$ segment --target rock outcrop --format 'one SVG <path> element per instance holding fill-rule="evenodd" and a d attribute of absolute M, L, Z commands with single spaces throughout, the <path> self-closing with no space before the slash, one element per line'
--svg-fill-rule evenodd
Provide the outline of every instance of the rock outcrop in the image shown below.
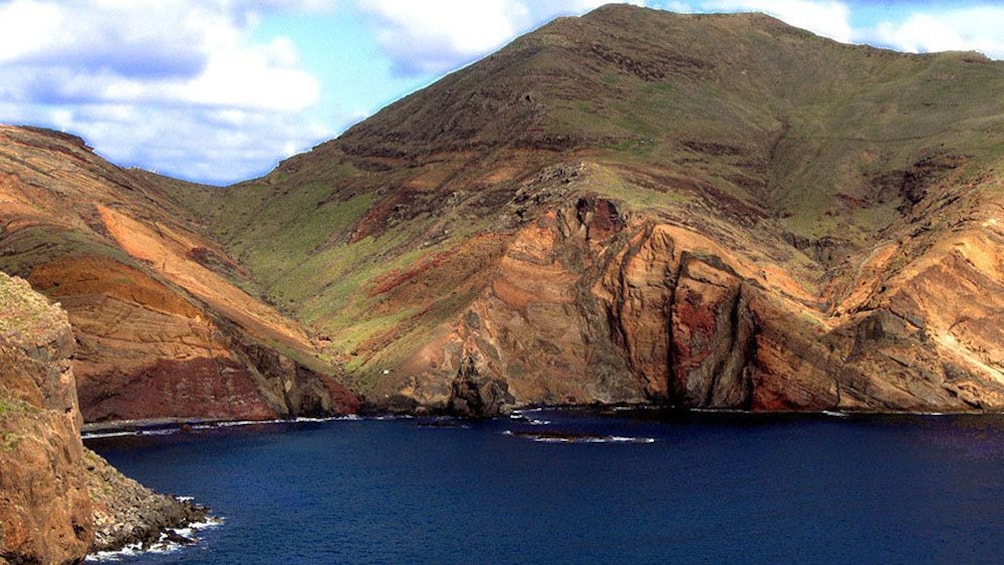
<path fill-rule="evenodd" d="M 80 437 L 82 421 L 77 403 L 70 360 L 75 345 L 65 312 L 31 290 L 26 282 L 0 273 L 0 428 L 0 561 L 12 563 L 68 563 L 81 560 L 90 548 L 94 534 L 92 505 L 88 492 L 83 448 Z"/>
<path fill-rule="evenodd" d="M 71 361 L 75 344 L 65 311 L 33 291 L 27 282 L 0 273 L 0 563 L 79 563 L 90 550 L 121 549 L 125 544 L 155 542 L 163 530 L 206 517 L 204 509 L 154 492 L 125 477 L 82 445 L 80 433 L 82 424 Z"/>
<path fill-rule="evenodd" d="M 85 448 L 84 462 L 87 473 L 87 488 L 92 502 L 95 536 L 90 552 L 117 551 L 127 546 L 149 547 L 160 541 L 163 534 L 175 528 L 182 528 L 189 524 L 206 522 L 207 510 L 187 500 L 183 501 L 154 492 L 135 481 L 123 475 L 98 455 Z"/>
<path fill-rule="evenodd" d="M 456 323 L 437 331 L 446 338 L 433 342 L 443 361 L 427 364 L 430 352 L 424 348 L 403 363 L 408 375 L 398 393 L 414 398 L 417 405 L 437 405 L 442 385 L 449 387 L 447 407 L 453 413 L 474 417 L 494 416 L 519 405 L 656 402 L 680 407 L 780 411 L 969 411 L 1004 407 L 1001 351 L 992 342 L 999 315 L 997 283 L 1004 278 L 999 258 L 1004 241 L 992 217 L 975 216 L 956 226 L 950 239 L 936 244 L 905 240 L 923 251 L 894 266 L 891 248 L 880 245 L 870 254 L 852 261 L 855 273 L 823 289 L 831 295 L 829 303 L 775 264 L 751 258 L 747 249 L 723 246 L 714 232 L 701 233 L 642 214 L 611 215 L 617 204 L 591 195 L 546 212 L 514 233 L 483 291 Z M 966 288 L 973 301 L 944 303 L 943 297 Z"/>
<path fill-rule="evenodd" d="M 497 417 L 506 413 L 515 402 L 515 398 L 509 393 L 507 380 L 496 377 L 482 375 L 479 361 L 477 355 L 471 353 L 463 360 L 456 378 L 453 382 L 448 407 L 449 411 L 458 416 L 468 418 L 488 418 Z"/>
<path fill-rule="evenodd" d="M 66 305 L 76 332 L 82 409 L 87 420 L 160 417 L 253 418 L 353 412 L 365 396 L 365 409 L 491 416 L 528 404 L 655 403 L 681 407 L 759 410 L 974 411 L 1004 409 L 1002 181 L 1004 121 L 992 92 L 1004 91 L 1003 64 L 965 53 L 907 54 L 826 40 L 761 14 L 683 15 L 626 6 L 604 6 L 580 18 L 560 18 L 488 57 L 394 103 L 330 141 L 285 161 L 265 177 L 218 190 L 115 167 L 99 159 L 78 139 L 52 132 L 0 127 L 0 268 L 8 267 Z"/>

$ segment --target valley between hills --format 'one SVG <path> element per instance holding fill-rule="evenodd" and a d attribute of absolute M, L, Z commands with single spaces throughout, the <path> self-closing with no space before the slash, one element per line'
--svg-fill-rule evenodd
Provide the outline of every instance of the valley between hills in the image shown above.
<path fill-rule="evenodd" d="M 25 281 L 64 309 L 73 334 L 72 366 L 83 423 L 171 419 L 236 420 L 385 412 L 491 417 L 526 405 L 653 404 L 687 408 L 769 411 L 958 412 L 1004 410 L 1004 118 L 997 95 L 1004 86 L 1004 64 L 975 53 L 906 54 L 826 40 L 761 14 L 681 15 L 625 6 L 606 6 L 581 17 L 557 19 L 490 56 L 390 105 L 335 139 L 283 162 L 266 176 L 223 188 L 201 186 L 108 163 L 73 135 L 28 127 L 0 126 L 0 270 Z"/>

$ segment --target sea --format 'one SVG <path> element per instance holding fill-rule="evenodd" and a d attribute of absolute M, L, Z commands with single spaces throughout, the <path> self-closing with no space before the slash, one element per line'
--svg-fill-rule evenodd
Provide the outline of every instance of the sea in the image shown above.
<path fill-rule="evenodd" d="M 153 550 L 91 556 L 90 561 L 126 563 L 298 564 L 767 563 L 1004 563 L 1004 415 L 869 416 L 840 414 L 780 415 L 629 410 L 541 409 L 480 423 L 441 419 L 348 419 L 162 429 L 87 437 L 84 442 L 126 474 L 159 491 L 187 497 L 210 507 L 216 519 L 181 533 L 199 540 L 191 545 L 163 544 Z"/>

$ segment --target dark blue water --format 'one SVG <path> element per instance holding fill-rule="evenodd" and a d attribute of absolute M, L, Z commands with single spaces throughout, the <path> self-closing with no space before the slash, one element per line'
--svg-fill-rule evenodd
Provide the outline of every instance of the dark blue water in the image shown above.
<path fill-rule="evenodd" d="M 90 440 L 86 442 L 125 473 L 160 491 L 193 496 L 226 519 L 224 526 L 203 532 L 199 545 L 164 555 L 148 555 L 126 561 L 142 563 L 697 563 L 943 563 L 1002 562 L 1004 552 L 1004 417 L 781 417 L 741 415 L 605 416 L 580 412 L 534 412 L 527 416 L 552 422 L 544 427 L 508 420 L 453 427 L 427 427 L 414 420 L 333 422 L 262 426 L 163 436 Z M 535 441 L 532 436 L 510 435 L 504 432 L 571 432 L 588 435 L 576 443 Z M 613 436 L 654 442 L 603 441 Z"/>

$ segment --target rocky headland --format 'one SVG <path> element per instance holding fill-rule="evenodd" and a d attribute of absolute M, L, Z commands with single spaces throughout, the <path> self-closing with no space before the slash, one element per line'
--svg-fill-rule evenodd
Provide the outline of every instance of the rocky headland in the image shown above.
<path fill-rule="evenodd" d="M 75 342 L 65 311 L 31 289 L 26 281 L 0 273 L 0 563 L 71 563 L 81 561 L 88 552 L 118 549 L 130 544 L 144 545 L 157 541 L 164 530 L 205 519 L 205 509 L 153 492 L 123 475 L 81 444 L 82 417 L 78 406 L 72 362 Z"/>
<path fill-rule="evenodd" d="M 977 53 L 906 54 L 823 39 L 761 14 L 689 15 L 612 4 L 578 18 L 560 18 L 385 108 L 329 142 L 286 160 L 266 176 L 223 188 L 201 186 L 108 163 L 76 136 L 32 127 L 0 126 L 0 272 L 0 316 L 0 562 L 77 562 L 89 549 L 150 542 L 166 527 L 203 517 L 203 510 L 156 494 L 121 476 L 80 443 L 82 422 L 255 420 L 377 412 L 438 413 L 487 418 L 527 405 L 627 404 L 756 411 L 977 412 L 1004 410 L 1004 115 L 1000 111 L 1004 66 Z"/>

